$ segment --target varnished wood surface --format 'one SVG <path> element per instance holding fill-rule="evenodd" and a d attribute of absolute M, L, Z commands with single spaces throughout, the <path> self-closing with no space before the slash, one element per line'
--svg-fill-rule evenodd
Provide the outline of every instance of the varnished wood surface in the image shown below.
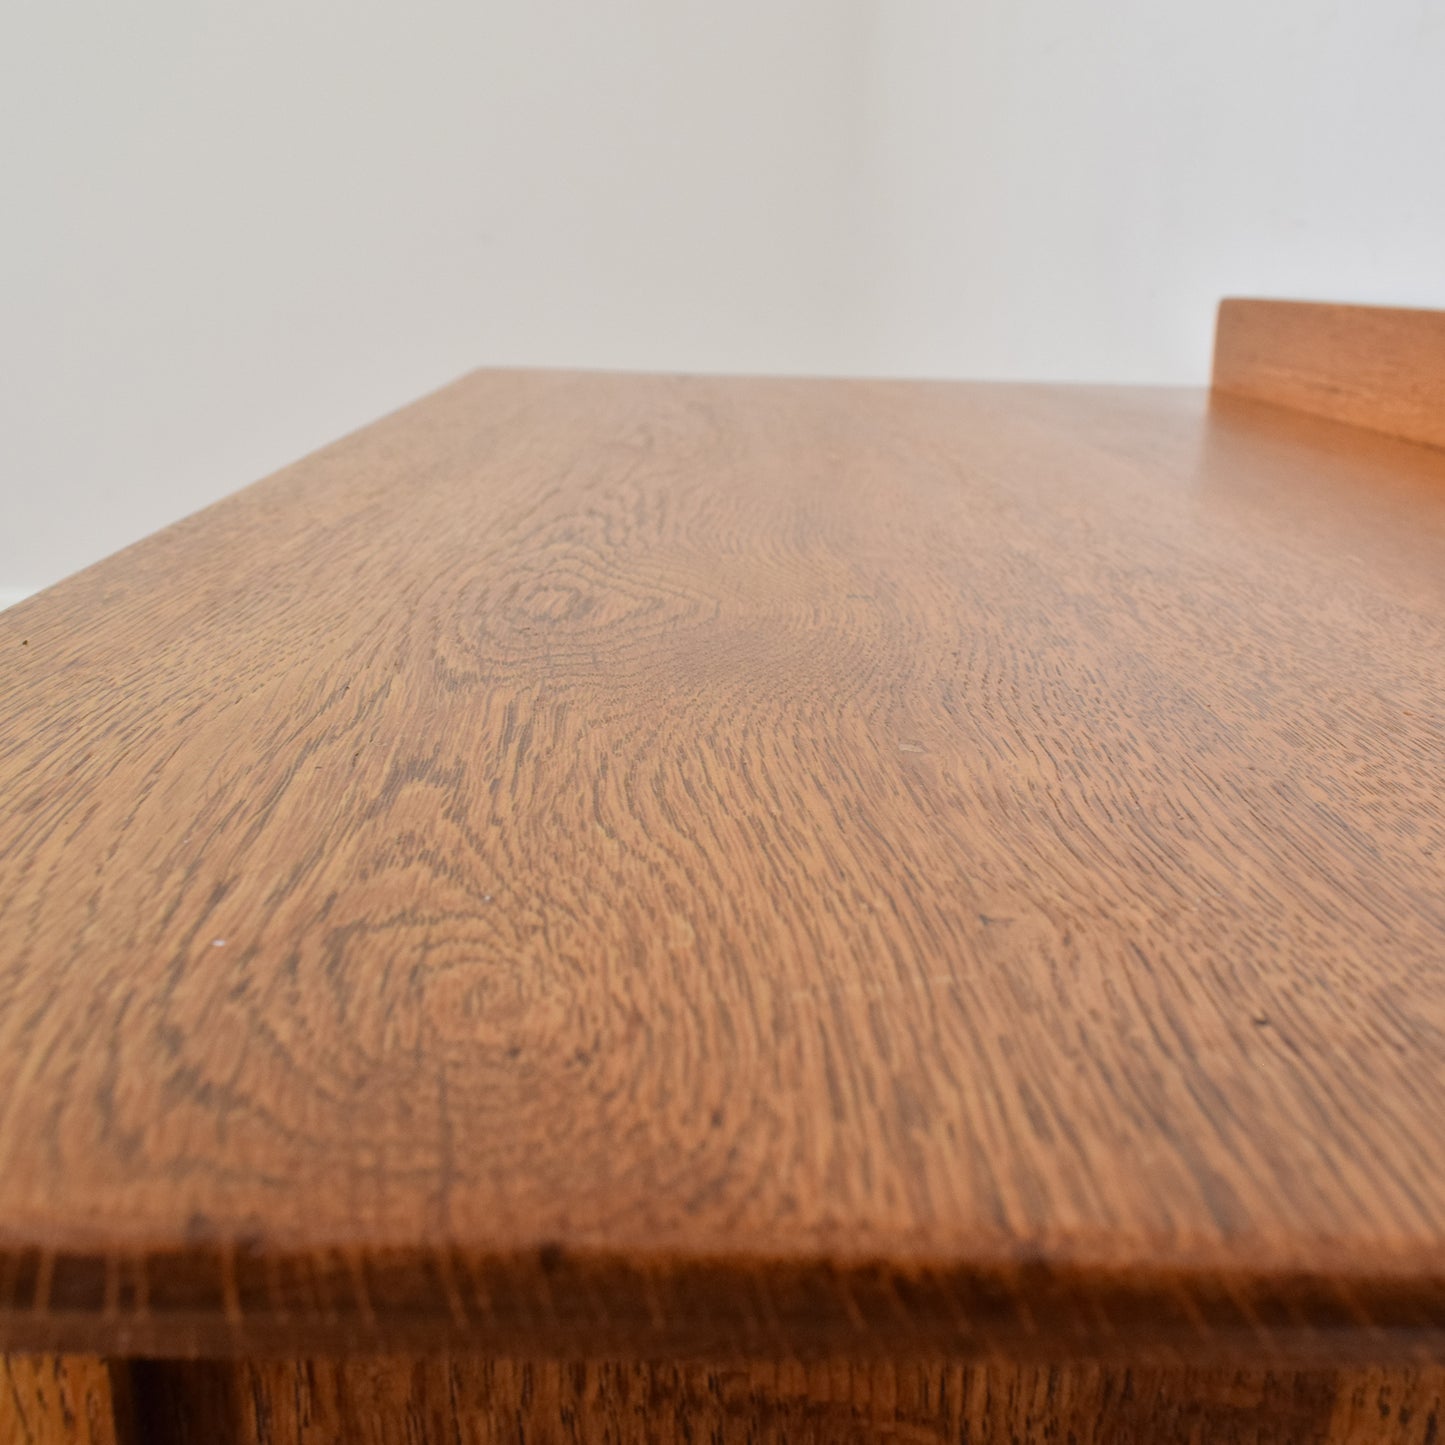
<path fill-rule="evenodd" d="M 1096 1367 L 969 1367 L 931 1363 L 791 1362 L 748 1366 L 490 1362 L 440 1357 L 349 1361 L 144 1363 L 134 1367 L 140 1426 L 149 1445 L 253 1445 L 430 1445 L 679 1445 L 700 1440 L 725 1445 L 1023 1445 L 1053 1441 L 1084 1445 L 1436 1445 L 1445 1419 L 1445 1368 L 1281 1373 L 1258 1370 L 1112 1370 Z"/>
<path fill-rule="evenodd" d="M 486 1360 L 442 1355 L 413 1358 L 107 1362 L 87 1357 L 0 1356 L 0 1441 L 5 1445 L 401 1445 L 517 1445 L 659 1445 L 706 1439 L 720 1445 L 864 1445 L 901 1440 L 969 1445 L 1064 1439 L 1078 1445 L 1152 1445 L 1161 1440 L 1217 1445 L 1435 1445 L 1445 1416 L 1445 1368 L 1272 1371 L 1256 1369 L 1172 1369 L 946 1364 L 934 1361 L 787 1360 L 752 1364 Z"/>
<path fill-rule="evenodd" d="M 0 1331 L 9 1346 L 175 1353 L 470 1345 L 592 1354 L 908 1352 L 1263 1361 L 1445 1358 L 1445 455 L 1273 410 L 1187 392 L 480 373 L 0 616 Z"/>
<path fill-rule="evenodd" d="M 1222 301 L 1217 322 L 1213 385 L 1217 389 L 1439 447 L 1445 447 L 1445 311 L 1246 299 Z"/>
<path fill-rule="evenodd" d="M 0 1355 L 0 1445 L 131 1445 L 134 1440 L 128 1382 L 123 1366 L 118 1373 L 103 1360 L 84 1356 Z"/>

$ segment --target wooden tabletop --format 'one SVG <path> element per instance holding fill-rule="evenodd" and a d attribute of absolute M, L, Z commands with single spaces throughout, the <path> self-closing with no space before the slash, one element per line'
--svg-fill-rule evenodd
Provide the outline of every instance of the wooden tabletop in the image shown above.
<path fill-rule="evenodd" d="M 458 1338 L 592 1349 L 893 1348 L 1398 1358 L 1445 1348 L 1445 453 L 1198 391 L 480 372 L 0 615 L 0 1341 L 23 1347 L 220 1351 Z"/>

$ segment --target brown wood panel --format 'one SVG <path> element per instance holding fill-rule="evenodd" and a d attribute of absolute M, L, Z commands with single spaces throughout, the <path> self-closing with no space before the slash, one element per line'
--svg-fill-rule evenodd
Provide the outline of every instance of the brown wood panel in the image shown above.
<path fill-rule="evenodd" d="M 1433 446 L 1445 447 L 1445 311 L 1246 299 L 1227 299 L 1221 303 L 1217 323 L 1213 379 L 1215 390 L 1291 408 Z"/>
<path fill-rule="evenodd" d="M 129 1445 L 131 1439 L 127 1389 L 115 1387 L 110 1366 L 99 1358 L 80 1356 L 0 1355 L 0 1445 Z"/>
<path fill-rule="evenodd" d="M 1202 392 L 482 373 L 0 615 L 0 1329 L 13 1344 L 209 1353 L 535 1344 L 553 1354 L 910 1352 L 1314 1359 L 1445 1357 L 1445 455 L 1267 408 L 1211 411 Z"/>
<path fill-rule="evenodd" d="M 1012 1445 L 1016 1442 L 1063 1441 L 1082 1445 L 1434 1445 L 1445 1417 L 1445 1369 L 1277 1373 L 1255 1370 L 1167 1370 L 872 1363 L 839 1360 L 749 1365 L 494 1362 L 438 1357 L 343 1361 L 148 1362 L 135 1369 L 143 1435 L 153 1445 L 182 1445 L 199 1440 L 266 1445 L 517 1445 L 678 1445 L 692 1440 L 721 1445 L 863 1445 L 907 1441 L 914 1445 Z"/>

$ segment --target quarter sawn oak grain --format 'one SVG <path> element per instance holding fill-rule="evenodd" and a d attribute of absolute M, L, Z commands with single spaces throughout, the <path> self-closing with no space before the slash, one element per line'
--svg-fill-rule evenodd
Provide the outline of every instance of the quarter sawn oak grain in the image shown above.
<path fill-rule="evenodd" d="M 132 1421 L 129 1409 L 128 1378 L 123 1371 L 93 1357 L 0 1356 L 0 1445 L 132 1445 Z"/>
<path fill-rule="evenodd" d="M 890 1351 L 1364 1362 L 1445 1355 L 1445 456 L 1261 407 L 1166 391 L 478 373 L 0 616 L 0 1338 L 12 1347 L 223 1353 L 421 1346 L 442 1337 L 557 1354 Z"/>
<path fill-rule="evenodd" d="M 466 1445 L 669 1445 L 700 1440 L 715 1445 L 994 1445 L 1065 1440 L 1073 1445 L 1432 1445 L 1440 1436 L 1445 1369 L 1318 1371 L 1279 1375 L 1257 1370 L 1169 1371 L 954 1366 L 935 1363 L 770 1362 L 730 1368 L 696 1364 L 533 1363 L 439 1358 L 420 1360 L 159 1362 L 135 1368 L 146 1445 L 251 1442 L 261 1445 L 412 1445 L 423 1440 Z"/>

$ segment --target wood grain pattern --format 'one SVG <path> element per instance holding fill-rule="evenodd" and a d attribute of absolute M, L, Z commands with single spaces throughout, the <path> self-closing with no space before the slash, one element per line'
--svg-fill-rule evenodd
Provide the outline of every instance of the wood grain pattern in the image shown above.
<path fill-rule="evenodd" d="M 194 1441 L 267 1445 L 517 1445 L 677 1445 L 694 1440 L 719 1445 L 996 1445 L 1049 1441 L 1091 1445 L 1436 1445 L 1445 1415 L 1445 1368 L 1273 1374 L 1263 1370 L 1111 1370 L 1095 1367 L 969 1367 L 931 1363 L 784 1362 L 748 1366 L 485 1361 L 439 1357 L 348 1361 L 147 1363 L 135 1367 L 144 1436 L 151 1445 L 187 1445 Z"/>
<path fill-rule="evenodd" d="M 0 616 L 0 1339 L 38 1347 L 168 1353 L 468 1348 L 622 1355 L 915 1352 L 1263 1361 L 1445 1359 L 1445 455 L 1267 408 L 1212 408 L 1201 392 L 479 373 Z"/>
<path fill-rule="evenodd" d="M 131 1438 L 128 1390 L 116 1387 L 110 1365 L 101 1359 L 80 1356 L 0 1355 L 0 1445 L 129 1445 Z"/>
<path fill-rule="evenodd" d="M 1217 322 L 1213 383 L 1217 391 L 1248 397 L 1438 447 L 1445 447 L 1445 311 L 1229 298 L 1221 303 Z"/>

